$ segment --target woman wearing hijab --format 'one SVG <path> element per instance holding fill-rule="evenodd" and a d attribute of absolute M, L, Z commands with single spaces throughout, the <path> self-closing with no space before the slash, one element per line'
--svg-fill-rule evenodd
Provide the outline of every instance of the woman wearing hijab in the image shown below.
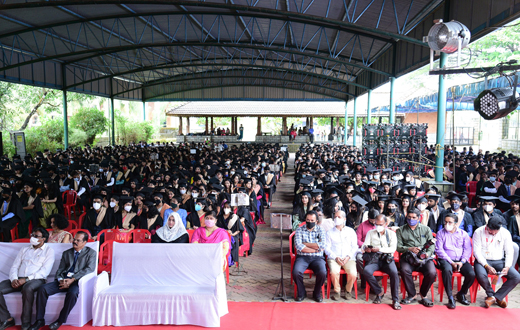
<path fill-rule="evenodd" d="M 168 215 L 167 220 L 165 226 L 159 228 L 156 233 L 152 237 L 152 243 L 189 243 L 189 236 L 183 224 L 182 220 L 179 215 L 175 212 L 168 210 L 165 212 L 165 216 Z"/>
<path fill-rule="evenodd" d="M 223 212 L 220 213 L 217 219 L 217 226 L 224 229 L 230 234 L 232 238 L 231 247 L 231 255 L 233 262 L 238 262 L 239 252 L 239 248 L 243 243 L 242 234 L 244 229 L 238 215 L 234 214 L 229 202 L 225 202 L 222 208 Z"/>

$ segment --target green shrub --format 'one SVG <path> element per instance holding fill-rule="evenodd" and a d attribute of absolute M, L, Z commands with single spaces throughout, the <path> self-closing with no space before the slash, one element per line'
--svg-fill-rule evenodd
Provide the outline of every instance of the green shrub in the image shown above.
<path fill-rule="evenodd" d="M 86 133 L 87 137 L 86 143 L 92 145 L 96 136 L 106 131 L 108 124 L 108 119 L 104 115 L 103 111 L 99 110 L 96 108 L 82 108 L 74 114 L 70 119 L 70 128 L 76 128 L 81 130 Z"/>

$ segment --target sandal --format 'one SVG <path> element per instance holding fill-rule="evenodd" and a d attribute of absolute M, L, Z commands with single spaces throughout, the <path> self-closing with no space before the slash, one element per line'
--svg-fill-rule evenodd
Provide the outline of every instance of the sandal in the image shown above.
<path fill-rule="evenodd" d="M 382 300 L 382 299 L 384 295 L 376 295 L 376 297 L 373 302 L 375 304 L 381 304 Z"/>
<path fill-rule="evenodd" d="M 392 306 L 394 310 L 401 310 L 401 306 L 399 302 L 400 301 L 393 301 Z"/>
<path fill-rule="evenodd" d="M 419 303 L 420 303 L 426 307 L 433 307 L 434 304 L 433 303 L 429 298 L 424 298 L 419 301 Z"/>
<path fill-rule="evenodd" d="M 416 301 L 416 298 L 414 297 L 408 297 L 404 299 L 401 302 L 401 303 L 406 305 L 411 304 L 411 303 Z"/>

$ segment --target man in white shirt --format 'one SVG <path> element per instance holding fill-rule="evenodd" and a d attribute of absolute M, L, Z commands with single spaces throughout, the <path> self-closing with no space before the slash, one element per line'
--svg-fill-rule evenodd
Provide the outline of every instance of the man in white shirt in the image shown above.
<path fill-rule="evenodd" d="M 502 218 L 493 215 L 489 220 L 486 226 L 479 227 L 475 232 L 473 238 L 473 248 L 476 261 L 474 265 L 476 275 L 478 282 L 486 292 L 487 296 L 484 303 L 488 308 L 496 302 L 502 308 L 508 307 L 505 298 L 509 292 L 515 288 L 520 282 L 520 275 L 513 266 L 513 244 L 511 235 L 508 230 L 502 227 Z M 496 276 L 504 276 L 507 280 L 496 293 L 488 280 L 488 274 L 493 275 L 493 280 L 497 280 Z"/>
<path fill-rule="evenodd" d="M 34 299 L 34 292 L 42 285 L 46 283 L 46 279 L 50 272 L 54 263 L 55 255 L 53 249 L 49 247 L 46 243 L 49 236 L 48 232 L 42 228 L 35 228 L 32 233 L 30 242 L 31 246 L 24 247 L 19 252 L 10 270 L 9 276 L 9 280 L 1 281 L 0 286 L 0 329 L 4 329 L 14 326 L 15 322 L 8 311 L 4 295 L 13 292 L 22 291 L 23 307 L 21 318 L 23 330 L 28 329 L 31 325 L 32 308 Z"/>
<path fill-rule="evenodd" d="M 356 232 L 351 228 L 345 226 L 346 219 L 346 215 L 344 211 L 336 211 L 334 219 L 335 227 L 326 233 L 326 243 L 325 250 L 331 278 L 334 288 L 334 292 L 332 295 L 332 300 L 339 300 L 341 291 L 341 287 L 339 281 L 340 271 L 342 267 L 347 275 L 347 279 L 345 299 L 350 299 L 352 288 L 357 278 L 356 261 L 355 256 L 358 249 Z"/>
<path fill-rule="evenodd" d="M 376 294 L 374 301 L 375 304 L 380 304 L 384 294 L 377 280 L 373 275 L 375 271 L 380 270 L 390 276 L 392 300 L 393 300 L 392 306 L 396 311 L 401 309 L 399 301 L 399 275 L 394 260 L 389 257 L 395 254 L 397 247 L 397 237 L 394 231 L 387 229 L 387 220 L 385 215 L 381 214 L 376 217 L 375 222 L 376 228 L 367 233 L 364 243 L 361 248 L 364 253 L 377 256 L 374 262 L 370 262 L 365 264 L 363 272 L 365 278 L 367 282 Z"/>

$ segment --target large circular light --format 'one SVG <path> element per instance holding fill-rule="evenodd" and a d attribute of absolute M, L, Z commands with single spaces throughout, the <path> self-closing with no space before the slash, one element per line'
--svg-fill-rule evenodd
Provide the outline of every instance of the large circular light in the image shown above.
<path fill-rule="evenodd" d="M 452 21 L 445 23 L 441 20 L 439 20 L 433 25 L 428 34 L 428 41 L 429 47 L 435 51 L 439 51 L 450 54 L 459 50 L 459 38 L 460 40 L 460 49 L 464 48 L 468 45 L 471 38 L 471 33 L 467 27 L 458 21 Z"/>

